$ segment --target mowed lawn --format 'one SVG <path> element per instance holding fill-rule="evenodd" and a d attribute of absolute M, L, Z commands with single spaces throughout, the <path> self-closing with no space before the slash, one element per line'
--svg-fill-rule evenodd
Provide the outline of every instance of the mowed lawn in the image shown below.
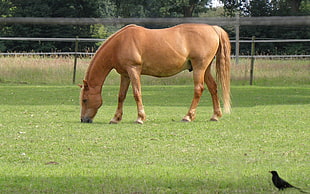
<path fill-rule="evenodd" d="M 233 106 L 231 115 L 226 114 L 217 122 L 208 121 L 212 114 L 212 106 L 209 93 L 205 91 L 198 108 L 196 121 L 189 123 L 179 122 L 187 111 L 192 99 L 193 93 L 192 85 L 176 86 L 143 86 L 143 98 L 148 120 L 142 125 L 134 124 L 137 114 L 131 90 L 126 98 L 123 121 L 117 125 L 108 124 L 116 109 L 118 86 L 104 86 L 103 91 L 103 105 L 92 124 L 81 124 L 79 117 L 79 90 L 78 86 L 14 85 L 1 84 L 0 89 L 0 193 L 276 193 L 277 189 L 272 184 L 270 170 L 277 170 L 281 176 L 294 185 L 309 191 L 310 181 L 310 86 L 283 87 L 232 86 L 232 98 Z M 281 193 L 296 193 L 293 188 Z"/>

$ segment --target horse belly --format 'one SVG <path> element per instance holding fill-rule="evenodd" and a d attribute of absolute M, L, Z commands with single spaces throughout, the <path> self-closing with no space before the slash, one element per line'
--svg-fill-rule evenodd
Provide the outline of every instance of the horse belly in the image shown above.
<path fill-rule="evenodd" d="M 142 70 L 141 74 L 146 75 L 148 75 L 158 77 L 167 77 L 172 76 L 184 70 L 189 69 L 191 69 L 190 64 L 186 58 L 170 57 L 171 58 L 163 57 L 159 57 L 157 58 L 151 59 L 143 61 L 142 66 Z"/>
<path fill-rule="evenodd" d="M 156 41 L 157 43 L 153 44 L 152 47 L 148 47 L 148 49 L 145 49 L 142 55 L 142 75 L 149 75 L 159 77 L 168 77 L 176 74 L 186 69 L 190 69 L 189 64 L 187 57 L 188 55 L 187 51 L 184 47 L 174 43 L 167 44 Z"/>

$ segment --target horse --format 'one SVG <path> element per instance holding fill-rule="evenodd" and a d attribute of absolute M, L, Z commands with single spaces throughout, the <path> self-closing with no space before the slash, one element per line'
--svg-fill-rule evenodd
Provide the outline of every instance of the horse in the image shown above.
<path fill-rule="evenodd" d="M 204 89 L 205 82 L 211 95 L 213 106 L 213 114 L 210 120 L 215 121 L 222 117 L 222 113 L 217 90 L 217 81 L 221 84 L 224 112 L 230 113 L 231 108 L 230 91 L 230 53 L 231 47 L 228 35 L 221 27 L 204 24 L 180 24 L 169 28 L 159 29 L 148 29 L 134 24 L 130 24 L 122 28 L 113 34 L 99 47 L 91 61 L 86 72 L 81 89 L 80 97 L 81 113 L 81 122 L 88 123 L 92 123 L 95 116 L 102 103 L 102 87 L 106 78 L 113 68 L 120 74 L 120 87 L 118 97 L 118 105 L 114 116 L 110 121 L 111 124 L 117 124 L 122 120 L 123 112 L 123 104 L 131 81 L 135 103 L 136 101 L 138 115 L 136 123 L 141 124 L 146 120 L 146 116 L 142 101 L 140 77 L 144 75 L 159 77 L 169 77 L 185 70 L 193 71 L 194 95 L 191 105 L 187 113 L 181 121 L 190 122 L 196 118 L 196 109 Z M 214 58 L 216 58 L 216 82 L 211 73 L 211 64 Z"/>

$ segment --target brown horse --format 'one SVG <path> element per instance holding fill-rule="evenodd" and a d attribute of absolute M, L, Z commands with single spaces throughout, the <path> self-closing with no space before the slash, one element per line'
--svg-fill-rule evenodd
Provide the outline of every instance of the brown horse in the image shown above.
<path fill-rule="evenodd" d="M 220 104 L 217 92 L 217 85 L 211 74 L 211 63 L 216 55 L 216 70 L 217 80 L 221 83 L 223 96 L 224 110 L 229 113 L 230 111 L 230 44 L 228 35 L 221 27 L 202 24 L 182 24 L 170 28 L 162 29 L 148 29 L 135 25 L 128 25 L 118 31 L 108 38 L 97 51 L 90 64 L 86 73 L 83 85 L 80 85 L 81 89 L 80 99 L 81 101 L 81 122 L 91 123 L 102 103 L 101 93 L 103 84 L 110 71 L 114 68 L 121 75 L 121 79 L 118 100 L 118 106 L 115 114 L 110 123 L 117 123 L 122 120 L 123 110 L 123 103 L 131 81 L 132 83 L 133 93 L 137 105 L 138 117 L 136 122 L 141 124 L 146 120 L 146 116 L 142 101 L 140 75 L 149 75 L 159 77 L 168 77 L 176 74 L 184 70 L 193 70 L 194 88 L 194 97 L 188 113 L 183 117 L 183 121 L 191 121 L 195 119 L 196 109 L 204 88 L 204 83 L 206 83 L 212 98 L 214 115 L 210 119 L 216 121 L 222 116 Z"/>

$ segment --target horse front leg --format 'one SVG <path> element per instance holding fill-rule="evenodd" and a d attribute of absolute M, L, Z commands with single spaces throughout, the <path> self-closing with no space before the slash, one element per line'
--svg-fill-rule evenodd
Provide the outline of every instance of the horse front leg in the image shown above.
<path fill-rule="evenodd" d="M 200 71 L 197 70 L 193 72 L 194 80 L 194 97 L 191 104 L 190 108 L 187 114 L 183 117 L 182 121 L 186 122 L 190 122 L 194 120 L 196 116 L 196 109 L 200 100 L 202 94 L 204 89 L 204 84 L 203 77 L 204 73 L 201 69 Z"/>
<path fill-rule="evenodd" d="M 146 115 L 144 109 L 144 107 L 142 101 L 141 83 L 140 78 L 140 72 L 139 68 L 133 68 L 128 71 L 132 84 L 133 93 L 136 103 L 137 107 L 138 117 L 136 121 L 135 122 L 139 124 L 143 124 L 143 123 L 146 119 Z"/>
<path fill-rule="evenodd" d="M 129 77 L 122 75 L 121 74 L 121 79 L 119 92 L 118 99 L 118 104 L 114 117 L 111 119 L 110 124 L 115 124 L 119 123 L 122 119 L 123 113 L 123 107 L 124 101 L 126 97 L 127 92 L 129 87 L 130 81 Z"/>
<path fill-rule="evenodd" d="M 204 80 L 205 78 L 205 84 L 206 82 L 209 91 L 211 95 L 213 104 L 213 114 L 210 120 L 213 121 L 218 121 L 221 116 L 222 118 L 222 113 L 218 96 L 217 85 L 215 81 L 210 72 L 211 68 L 210 67 L 212 66 L 209 66 L 205 74 Z"/>

